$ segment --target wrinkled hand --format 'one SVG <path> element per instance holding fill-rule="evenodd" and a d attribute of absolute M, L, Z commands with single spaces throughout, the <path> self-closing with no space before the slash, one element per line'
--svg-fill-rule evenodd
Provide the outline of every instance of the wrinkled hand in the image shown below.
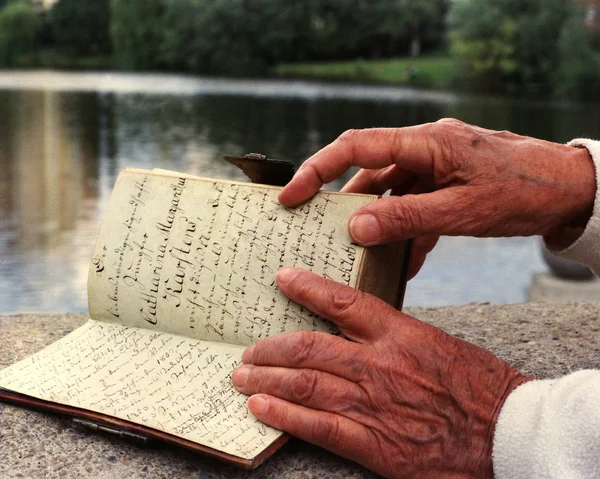
<path fill-rule="evenodd" d="M 357 462 L 387 477 L 406 478 L 484 478 L 493 476 L 491 457 L 493 432 L 497 416 L 508 394 L 516 387 L 528 379 L 489 352 L 397 311 L 379 299 L 298 269 L 284 268 L 278 274 L 278 285 L 282 292 L 319 315 L 334 322 L 349 340 L 325 333 L 311 332 L 289 333 L 268 338 L 246 349 L 243 356 L 244 365 L 233 372 L 233 382 L 239 391 L 252 396 L 248 402 L 251 412 L 263 422 Z"/>
<path fill-rule="evenodd" d="M 595 176 L 593 164 L 587 150 L 557 144 L 505 132 L 490 131 L 454 120 L 440 120 L 439 122 L 411 127 L 391 129 L 350 130 L 306 161 L 280 195 L 281 204 L 292 206 L 300 204 L 316 193 L 323 184 L 335 180 L 351 166 L 364 168 L 345 186 L 343 191 L 380 194 L 390 190 L 394 196 L 381 199 L 359 210 L 350 220 L 349 231 L 354 240 L 363 245 L 373 245 L 416 236 L 411 274 L 415 275 L 440 235 L 460 235 L 484 237 L 550 235 L 565 226 L 585 224 L 591 213 L 595 194 Z"/>

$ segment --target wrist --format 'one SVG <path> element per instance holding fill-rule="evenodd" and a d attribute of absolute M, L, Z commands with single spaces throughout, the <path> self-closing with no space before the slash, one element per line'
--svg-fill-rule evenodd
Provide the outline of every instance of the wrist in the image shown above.
<path fill-rule="evenodd" d="M 560 251 L 570 246 L 580 237 L 593 213 L 597 187 L 595 166 L 591 154 L 587 148 L 579 146 L 573 146 L 566 163 L 570 172 L 566 179 L 572 202 L 565 204 L 566 210 L 565 214 L 561 216 L 567 220 L 544 235 L 546 243 L 550 249 Z"/>
<path fill-rule="evenodd" d="M 596 173 L 593 159 L 587 148 L 581 147 L 574 147 L 573 156 L 573 170 L 578 177 L 574 183 L 574 188 L 573 195 L 576 200 L 576 203 L 571 220 L 566 226 L 570 228 L 585 228 L 586 225 L 593 213 L 597 187 L 596 180 Z"/>
<path fill-rule="evenodd" d="M 483 465 L 481 477 L 487 479 L 493 479 L 494 475 L 493 470 L 493 443 L 496 426 L 502 408 L 511 393 L 520 386 L 536 379 L 526 376 L 511 368 L 511 376 L 501 396 L 497 398 L 492 411 L 491 419 L 489 423 L 489 427 L 486 432 L 485 443 L 485 448 L 483 454 Z"/>

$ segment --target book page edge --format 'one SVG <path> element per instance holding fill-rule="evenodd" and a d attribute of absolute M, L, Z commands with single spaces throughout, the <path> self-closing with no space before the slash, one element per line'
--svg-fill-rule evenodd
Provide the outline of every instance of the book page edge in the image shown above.
<path fill-rule="evenodd" d="M 119 174 L 119 176 L 124 173 L 142 174 L 147 175 L 175 178 L 183 178 L 197 181 L 210 182 L 215 182 L 267 189 L 282 190 L 284 187 L 265 184 L 224 179 L 222 178 L 212 178 L 199 176 L 186 173 L 181 173 L 169 170 L 161 169 L 152 169 L 152 170 L 128 167 L 122 170 Z M 316 194 L 329 194 L 339 196 L 357 196 L 375 199 L 380 198 L 379 195 L 359 193 L 348 193 L 336 191 L 320 190 Z"/>
<path fill-rule="evenodd" d="M 247 470 L 255 469 L 269 458 L 289 440 L 289 435 L 283 433 L 266 448 L 253 458 L 247 459 L 187 440 L 165 432 L 120 419 L 116 417 L 94 412 L 89 410 L 42 399 L 19 393 L 6 389 L 0 388 L 0 401 L 31 409 L 74 418 L 84 418 L 98 424 L 120 428 L 117 430 L 130 432 L 178 446 L 219 460 Z"/>

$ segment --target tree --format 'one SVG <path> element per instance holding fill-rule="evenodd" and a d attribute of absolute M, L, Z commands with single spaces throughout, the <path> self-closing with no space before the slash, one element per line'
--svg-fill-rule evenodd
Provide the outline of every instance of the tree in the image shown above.
<path fill-rule="evenodd" d="M 515 53 L 517 48 L 516 29 L 516 21 L 504 12 L 499 4 L 490 2 L 486 0 L 462 0 L 454 3 L 450 11 L 449 20 L 451 31 L 451 52 L 458 61 L 463 78 L 470 82 L 474 80 L 485 89 L 500 89 L 502 84 L 514 74 L 517 68 Z"/>
<path fill-rule="evenodd" d="M 258 44 L 259 53 L 265 57 L 267 65 L 273 65 L 277 63 L 298 61 L 306 59 L 310 54 L 309 48 L 311 21 L 311 1 L 283 0 L 262 0 L 255 3 L 260 5 L 259 18 L 256 27 L 256 40 Z"/>
<path fill-rule="evenodd" d="M 581 27 L 581 18 L 574 15 L 564 26 L 559 37 L 558 48 L 560 60 L 559 67 L 554 77 L 554 94 L 558 99 L 567 98 L 582 100 L 600 97 L 600 54 L 592 49 L 592 33 Z"/>
<path fill-rule="evenodd" d="M 560 33 L 570 19 L 578 17 L 578 7 L 573 0 L 529 0 L 525 3 L 521 0 L 456 0 L 452 5 L 449 18 L 451 31 L 452 51 L 460 64 L 463 77 L 486 89 L 519 92 L 544 96 L 551 95 L 555 85 L 554 78 L 566 52 L 559 47 Z M 582 20 L 580 17 L 578 29 L 583 30 Z"/>
<path fill-rule="evenodd" d="M 167 0 L 165 4 L 165 30 L 160 52 L 161 61 L 173 69 L 183 68 L 201 73 L 247 75 L 264 73 L 267 67 L 279 62 L 303 59 L 310 21 L 306 2 L 292 0 Z"/>
<path fill-rule="evenodd" d="M 255 49 L 256 37 L 250 33 L 255 31 L 256 18 L 244 11 L 244 2 L 240 0 L 167 0 L 165 4 L 164 35 L 160 48 L 160 59 L 169 68 L 175 69 L 182 68 L 200 73 L 227 74 L 240 74 L 263 69 L 262 59 L 256 58 Z"/>
<path fill-rule="evenodd" d="M 17 65 L 19 58 L 23 55 L 34 52 L 36 35 L 39 25 L 39 20 L 36 11 L 29 4 L 19 1 L 7 4 L 0 12 L 0 65 L 11 67 Z"/>
<path fill-rule="evenodd" d="M 370 58 L 389 57 L 397 55 L 405 55 L 410 52 L 419 54 L 424 41 L 429 45 L 437 47 L 441 42 L 445 28 L 444 21 L 448 0 L 312 0 L 312 32 L 314 57 L 328 59 L 365 57 Z"/>
<path fill-rule="evenodd" d="M 578 10 L 576 4 L 573 0 L 529 0 L 525 2 L 514 0 L 503 0 L 508 4 L 517 4 L 518 8 L 514 5 L 510 7 L 516 11 L 518 39 L 518 46 L 515 56 L 518 66 L 519 77 L 518 81 L 525 87 L 525 91 L 539 95 L 546 96 L 552 94 L 552 80 L 561 62 L 560 50 L 558 45 L 560 34 L 566 23 L 577 15 Z M 580 29 L 584 29 L 580 16 Z"/>
<path fill-rule="evenodd" d="M 111 14 L 111 40 L 117 66 L 128 69 L 157 69 L 164 68 L 202 73 L 244 75 L 261 74 L 277 63 L 304 60 L 337 59 L 363 57 L 385 57 L 408 53 L 411 43 L 417 53 L 422 42 L 438 45 L 443 35 L 439 33 L 444 27 L 443 19 L 449 0 L 162 0 L 110 0 Z M 78 0 L 59 0 L 73 2 Z"/>
<path fill-rule="evenodd" d="M 49 20 L 53 36 L 57 46 L 79 55 L 106 53 L 110 52 L 110 38 L 109 34 L 110 16 L 109 0 L 95 0 L 91 1 L 73 0 L 60 0 L 52 6 L 49 15 Z"/>
<path fill-rule="evenodd" d="M 434 0 L 403 0 L 401 11 L 403 16 L 402 25 L 406 35 L 410 38 L 410 52 L 412 56 L 417 56 L 421 53 L 422 45 L 422 38 L 427 30 L 432 26 L 439 17 L 440 10 L 440 6 L 445 6 Z"/>
<path fill-rule="evenodd" d="M 320 59 L 345 58 L 354 55 L 361 56 L 361 38 L 365 40 L 365 24 L 372 23 L 371 17 L 365 17 L 366 1 L 358 0 L 314 0 L 311 6 L 311 48 L 313 58 Z M 379 13 L 380 0 L 375 0 L 371 11 Z"/>
<path fill-rule="evenodd" d="M 131 70 L 140 70 L 157 69 L 161 67 L 160 56 L 160 50 L 165 30 L 164 15 L 164 0 L 110 0 L 110 13 L 111 17 L 110 36 L 115 62 L 118 67 Z"/>

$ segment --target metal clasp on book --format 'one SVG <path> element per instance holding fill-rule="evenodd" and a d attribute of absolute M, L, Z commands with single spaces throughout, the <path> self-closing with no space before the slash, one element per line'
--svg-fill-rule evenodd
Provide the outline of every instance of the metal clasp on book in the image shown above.
<path fill-rule="evenodd" d="M 143 435 L 132 432 L 126 430 L 108 426 L 91 421 L 86 420 L 78 418 L 73 418 L 72 422 L 90 430 L 102 432 L 118 436 L 124 439 L 136 442 L 142 444 L 147 444 L 149 439 L 148 437 Z"/>
<path fill-rule="evenodd" d="M 257 153 L 248 153 L 243 156 L 244 159 L 255 160 L 265 161 L 267 160 L 267 156 L 263 154 Z"/>

